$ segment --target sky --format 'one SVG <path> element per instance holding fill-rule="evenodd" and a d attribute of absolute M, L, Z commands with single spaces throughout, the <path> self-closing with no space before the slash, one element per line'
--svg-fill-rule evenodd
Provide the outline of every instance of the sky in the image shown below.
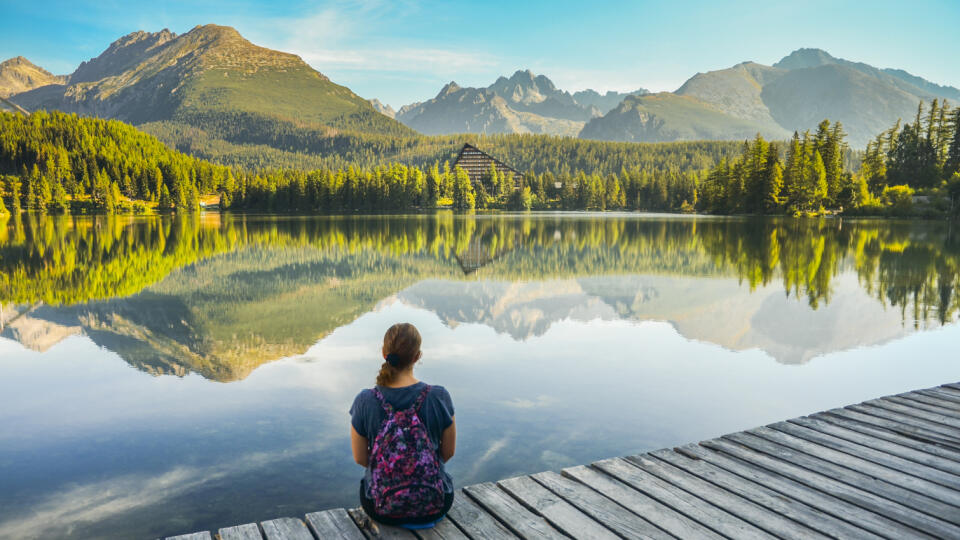
<path fill-rule="evenodd" d="M 682 1 L 614 0 L 610 1 L 524 0 L 503 1 L 353 0 L 276 2 L 267 0 L 166 1 L 0 0 L 0 60 L 20 55 L 57 74 L 71 73 L 80 62 L 99 55 L 113 40 L 136 30 L 186 32 L 196 25 L 211 23 L 233 26 L 255 44 L 298 54 L 315 69 L 366 98 L 376 98 L 394 107 L 431 98 L 450 80 L 464 86 L 488 86 L 498 77 L 524 68 L 548 76 L 562 89 L 673 91 L 694 73 L 726 68 L 748 59 L 770 65 L 799 47 L 817 47 L 839 57 L 883 67 L 901 68 L 939 84 L 960 87 L 960 0 L 869 1 Z"/>

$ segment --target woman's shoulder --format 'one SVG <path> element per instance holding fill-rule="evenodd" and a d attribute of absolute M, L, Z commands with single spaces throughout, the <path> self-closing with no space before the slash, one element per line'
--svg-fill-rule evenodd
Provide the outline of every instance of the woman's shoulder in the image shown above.
<path fill-rule="evenodd" d="M 444 386 L 423 382 L 422 384 L 430 387 L 429 395 L 449 395 L 449 393 Z"/>
<path fill-rule="evenodd" d="M 448 405 L 452 405 L 452 399 L 450 394 L 444 386 L 438 385 L 430 385 L 430 390 L 428 396 L 436 399 Z"/>
<path fill-rule="evenodd" d="M 369 403 L 376 402 L 377 400 L 372 388 L 366 388 L 361 390 L 360 390 L 353 400 L 353 405 L 350 410 L 352 411 Z"/>

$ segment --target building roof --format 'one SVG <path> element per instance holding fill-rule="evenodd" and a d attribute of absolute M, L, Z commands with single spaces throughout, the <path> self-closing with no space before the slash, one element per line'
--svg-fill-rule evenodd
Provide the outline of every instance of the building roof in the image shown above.
<path fill-rule="evenodd" d="M 506 173 L 512 173 L 519 178 L 520 172 L 499 160 L 480 150 L 467 142 L 460 151 L 454 163 L 454 167 L 459 166 L 467 172 L 472 181 L 479 182 L 485 173 L 489 170 L 491 165 L 495 166 L 499 172 Z"/>

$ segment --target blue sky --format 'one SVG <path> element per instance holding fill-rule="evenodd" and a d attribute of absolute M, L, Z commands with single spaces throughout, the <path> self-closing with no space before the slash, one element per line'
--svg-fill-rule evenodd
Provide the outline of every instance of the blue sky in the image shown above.
<path fill-rule="evenodd" d="M 364 97 L 377 99 L 396 106 L 433 97 L 444 83 L 454 80 L 464 86 L 487 86 L 499 75 L 526 68 L 547 75 L 562 89 L 628 90 L 643 87 L 655 91 L 675 89 L 696 72 L 725 68 L 748 59 L 769 65 L 798 47 L 821 47 L 836 56 L 879 66 L 901 68 L 938 83 L 960 87 L 960 0 L 882 1 L 690 1 L 503 1 L 443 2 L 408 0 L 316 1 L 277 2 L 246 0 L 200 2 L 156 0 L 152 2 L 102 0 L 96 1 L 0 0 L 0 59 L 21 55 L 55 73 L 69 73 L 82 61 L 100 54 L 114 39 L 136 30 L 157 31 L 165 27 L 180 34 L 199 24 L 214 23 L 234 26 L 253 43 L 298 54 L 315 68 Z"/>

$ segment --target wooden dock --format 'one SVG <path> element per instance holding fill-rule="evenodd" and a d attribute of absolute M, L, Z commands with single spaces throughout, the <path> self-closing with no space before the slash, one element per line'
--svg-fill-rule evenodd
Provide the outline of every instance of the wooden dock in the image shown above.
<path fill-rule="evenodd" d="M 219 529 L 220 540 L 309 540 L 331 538 L 365 539 L 622 538 L 960 538 L 960 383 L 940 387 L 900 394 L 777 423 L 694 444 L 564 469 L 562 473 L 546 472 L 469 486 L 457 492 L 452 511 L 432 530 L 414 531 L 372 524 L 361 509 L 336 509 L 307 514 L 304 519 L 284 518 Z M 211 540 L 215 535 L 203 532 L 173 537 L 166 540 Z"/>

